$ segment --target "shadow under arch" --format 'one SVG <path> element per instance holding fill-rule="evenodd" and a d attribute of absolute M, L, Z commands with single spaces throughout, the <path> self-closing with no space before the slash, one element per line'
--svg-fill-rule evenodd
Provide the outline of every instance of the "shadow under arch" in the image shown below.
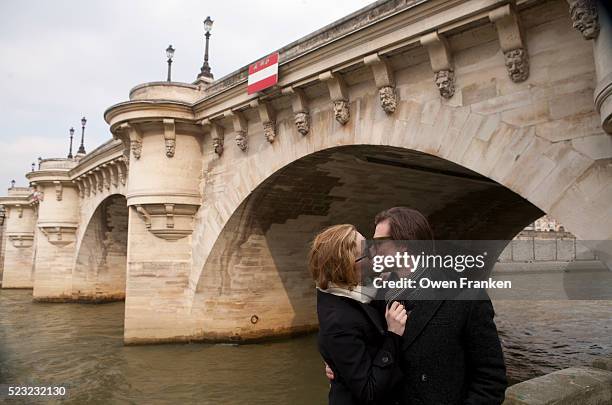
<path fill-rule="evenodd" d="M 341 223 L 353 223 L 366 238 L 373 234 L 375 213 L 393 206 L 407 206 L 418 209 L 428 217 L 437 239 L 492 239 L 509 240 L 528 224 L 544 214 L 540 209 L 503 185 L 450 161 L 424 153 L 403 148 L 377 145 L 350 145 L 325 149 L 305 156 L 285 166 L 267 178 L 243 201 L 230 217 L 213 246 L 197 284 L 191 313 L 201 320 L 202 337 L 215 340 L 245 340 L 287 335 L 313 330 L 317 326 L 314 286 L 307 269 L 306 256 L 311 238 L 325 226 Z"/>
<path fill-rule="evenodd" d="M 128 210 L 126 196 L 119 194 L 112 194 L 104 199 L 93 212 L 81 239 L 73 271 L 72 283 L 72 298 L 77 301 L 97 303 L 103 302 L 120 301 L 125 300 L 127 253 L 128 221 Z"/>

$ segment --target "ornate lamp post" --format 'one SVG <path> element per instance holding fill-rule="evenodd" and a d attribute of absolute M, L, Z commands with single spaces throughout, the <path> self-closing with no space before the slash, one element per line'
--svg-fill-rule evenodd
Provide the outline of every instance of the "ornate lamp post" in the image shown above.
<path fill-rule="evenodd" d="M 171 68 L 172 60 L 175 50 L 172 46 L 170 44 L 166 50 L 167 60 L 168 65 L 167 76 L 167 81 L 171 83 Z"/>
<path fill-rule="evenodd" d="M 77 154 L 86 154 L 86 152 L 84 146 L 84 136 L 85 126 L 87 121 L 85 117 L 82 117 L 81 121 L 82 127 L 82 134 L 81 141 Z"/>
<path fill-rule="evenodd" d="M 69 131 L 70 135 L 70 142 L 69 153 L 67 157 L 67 158 L 72 159 L 73 157 L 72 153 L 73 137 L 75 131 L 73 127 L 71 127 Z"/>
<path fill-rule="evenodd" d="M 201 68 L 201 72 L 198 74 L 198 78 L 208 78 L 212 79 L 213 78 L 208 61 L 209 43 L 210 33 L 213 24 L 213 20 L 209 16 L 203 21 L 206 40 L 205 45 L 205 49 L 204 62 Z"/>
<path fill-rule="evenodd" d="M 11 180 L 11 188 L 14 188 L 15 186 L 16 181 L 15 180 Z"/>
<path fill-rule="evenodd" d="M 35 162 L 32 162 L 31 165 L 31 170 L 32 172 L 35 171 Z"/>

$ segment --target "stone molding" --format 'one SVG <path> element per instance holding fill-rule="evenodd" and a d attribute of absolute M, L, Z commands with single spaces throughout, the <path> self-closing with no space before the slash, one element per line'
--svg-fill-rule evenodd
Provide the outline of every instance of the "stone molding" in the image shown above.
<path fill-rule="evenodd" d="M 165 203 L 167 204 L 163 204 L 139 204 L 133 205 L 136 211 L 143 220 L 147 230 L 157 237 L 167 240 L 172 241 L 180 239 L 190 235 L 193 231 L 193 218 L 200 205 Z"/>
<path fill-rule="evenodd" d="M 594 101 L 596 110 L 601 116 L 602 127 L 608 134 L 612 134 L 612 72 L 603 78 L 597 86 L 594 93 L 595 95 Z"/>
<path fill-rule="evenodd" d="M 43 222 L 39 221 L 37 225 L 46 237 L 49 242 L 50 243 L 56 246 L 61 247 L 65 246 L 76 241 L 76 231 L 78 227 L 78 223 L 60 222 Z"/>
<path fill-rule="evenodd" d="M 15 248 L 27 248 L 33 246 L 34 234 L 33 232 L 7 232 L 7 238 Z"/>
<path fill-rule="evenodd" d="M 125 186 L 128 175 L 128 167 L 125 156 L 119 156 L 112 160 L 106 162 L 97 167 L 74 178 L 71 182 L 77 186 L 79 196 L 81 199 L 96 194 L 105 190 L 110 191 L 112 187 L 117 188 L 121 186 Z"/>

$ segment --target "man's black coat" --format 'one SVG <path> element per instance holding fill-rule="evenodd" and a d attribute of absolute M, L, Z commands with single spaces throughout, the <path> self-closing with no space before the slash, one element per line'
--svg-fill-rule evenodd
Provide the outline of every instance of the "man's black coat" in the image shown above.
<path fill-rule="evenodd" d="M 456 300 L 416 301 L 407 323 L 402 343 L 402 357 L 400 363 L 404 377 L 402 382 L 395 387 L 395 400 L 390 404 L 430 405 L 445 404 L 483 404 L 490 405 L 502 403 L 507 385 L 506 372 L 502 349 L 495 324 L 493 320 L 494 312 L 491 302 L 488 298 L 481 300 Z M 373 301 L 372 305 L 376 307 L 379 312 L 384 314 L 385 306 L 384 301 Z"/>

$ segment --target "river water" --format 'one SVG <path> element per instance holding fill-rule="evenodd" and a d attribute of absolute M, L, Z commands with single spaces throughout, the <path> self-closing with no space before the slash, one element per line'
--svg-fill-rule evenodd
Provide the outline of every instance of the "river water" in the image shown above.
<path fill-rule="evenodd" d="M 326 404 L 327 385 L 314 335 L 276 342 L 246 345 L 176 344 L 144 346 L 122 346 L 124 306 L 123 302 L 98 305 L 31 303 L 31 290 L 0 290 L 0 383 L 14 383 L 24 385 L 68 385 L 69 397 L 61 402 L 75 404 L 140 403 L 211 404 Z M 574 365 L 588 365 L 594 357 L 612 354 L 612 301 L 495 301 L 496 320 L 504 347 L 510 380 L 515 382 Z M 21 403 L 14 400 L 6 403 Z"/>

